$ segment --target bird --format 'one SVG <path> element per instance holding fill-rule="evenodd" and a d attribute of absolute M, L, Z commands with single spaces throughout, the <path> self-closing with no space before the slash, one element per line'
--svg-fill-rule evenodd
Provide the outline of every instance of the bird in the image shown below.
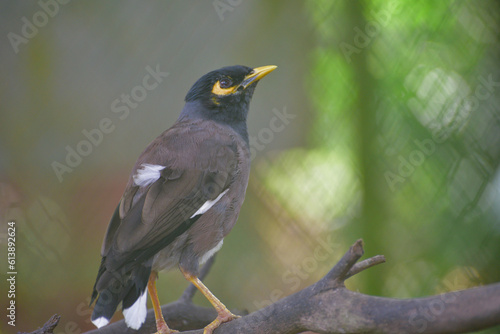
<path fill-rule="evenodd" d="M 93 324 L 100 328 L 108 324 L 120 303 L 126 324 L 129 328 L 139 329 L 146 320 L 148 291 L 154 310 L 158 334 L 168 334 L 178 332 L 169 328 L 164 319 L 157 294 L 156 283 L 158 272 L 178 267 L 185 278 L 195 286 L 210 302 L 217 311 L 217 318 L 204 328 L 204 334 L 209 334 L 223 323 L 238 318 L 198 279 L 199 267 L 220 249 L 226 236 L 234 226 L 243 203 L 248 182 L 251 163 L 248 132 L 246 123 L 250 102 L 257 84 L 262 78 L 278 67 L 274 65 L 253 68 L 239 65 L 225 67 L 209 72 L 196 81 L 185 96 L 185 104 L 176 122 L 148 145 L 136 161 L 128 180 L 123 195 L 110 220 L 101 249 L 101 261 L 92 293 L 90 305 L 95 304 L 91 318 Z"/>

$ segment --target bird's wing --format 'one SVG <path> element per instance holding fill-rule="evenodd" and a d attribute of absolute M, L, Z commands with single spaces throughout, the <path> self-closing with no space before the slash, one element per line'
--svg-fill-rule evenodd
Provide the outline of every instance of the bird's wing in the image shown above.
<path fill-rule="evenodd" d="M 150 258 L 184 232 L 205 212 L 219 199 L 224 195 L 230 184 L 237 160 L 236 148 L 230 139 L 213 136 L 180 150 L 173 149 L 168 160 L 173 162 L 166 166 L 157 165 L 147 165 L 152 171 L 157 166 L 161 166 L 158 179 L 151 183 L 142 186 L 129 182 L 122 199 L 110 223 L 103 247 L 103 256 L 107 257 L 107 266 L 117 269 L 127 263 L 144 261 Z M 143 163 L 137 167 L 144 167 Z M 196 147 L 194 151 L 190 149 Z"/>

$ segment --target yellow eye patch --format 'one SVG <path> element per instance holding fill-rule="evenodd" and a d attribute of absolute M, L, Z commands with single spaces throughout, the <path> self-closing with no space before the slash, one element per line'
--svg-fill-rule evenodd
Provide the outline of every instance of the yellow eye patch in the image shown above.
<path fill-rule="evenodd" d="M 237 91 L 238 85 L 235 85 L 231 87 L 226 88 L 222 88 L 220 85 L 220 81 L 217 81 L 214 85 L 212 89 L 212 93 L 221 96 L 228 95 L 232 94 Z"/>

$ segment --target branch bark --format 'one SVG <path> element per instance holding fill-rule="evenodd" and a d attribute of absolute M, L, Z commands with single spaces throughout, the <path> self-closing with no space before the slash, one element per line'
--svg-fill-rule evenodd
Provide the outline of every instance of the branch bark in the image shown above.
<path fill-rule="evenodd" d="M 289 334 L 310 331 L 318 333 L 463 333 L 500 325 L 500 283 L 423 298 L 409 299 L 395 299 L 371 296 L 347 290 L 344 284 L 345 280 L 362 271 L 385 261 L 384 256 L 376 256 L 357 263 L 363 254 L 362 240 L 358 240 L 332 269 L 318 282 L 267 307 L 220 326 L 214 333 L 219 334 L 249 333 L 256 334 Z M 188 334 L 202 334 L 203 329 L 191 330 L 204 327 L 216 317 L 214 309 L 195 306 L 191 300 L 195 290 L 188 287 L 181 298 L 175 302 L 161 307 L 169 327 L 184 331 Z M 97 330 L 87 332 L 87 334 L 152 333 L 156 331 L 153 311 L 149 310 L 146 322 L 138 332 L 127 329 L 124 321 L 119 321 Z M 202 270 L 206 274 L 212 263 L 208 263 Z"/>
<path fill-rule="evenodd" d="M 58 324 L 61 318 L 58 314 L 54 314 L 42 327 L 30 333 L 20 332 L 17 334 L 52 334 L 55 328 Z"/>

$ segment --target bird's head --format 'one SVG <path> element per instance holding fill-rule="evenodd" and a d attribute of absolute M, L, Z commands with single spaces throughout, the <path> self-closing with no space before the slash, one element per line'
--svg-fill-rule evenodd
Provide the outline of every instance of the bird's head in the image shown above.
<path fill-rule="evenodd" d="M 241 122 L 246 121 L 250 101 L 257 83 L 261 79 L 278 67 L 273 65 L 254 68 L 238 65 L 222 68 L 208 73 L 201 77 L 191 88 L 185 98 L 187 109 L 186 107 L 181 116 L 196 117 L 201 117 L 209 119 L 228 123 Z"/>

